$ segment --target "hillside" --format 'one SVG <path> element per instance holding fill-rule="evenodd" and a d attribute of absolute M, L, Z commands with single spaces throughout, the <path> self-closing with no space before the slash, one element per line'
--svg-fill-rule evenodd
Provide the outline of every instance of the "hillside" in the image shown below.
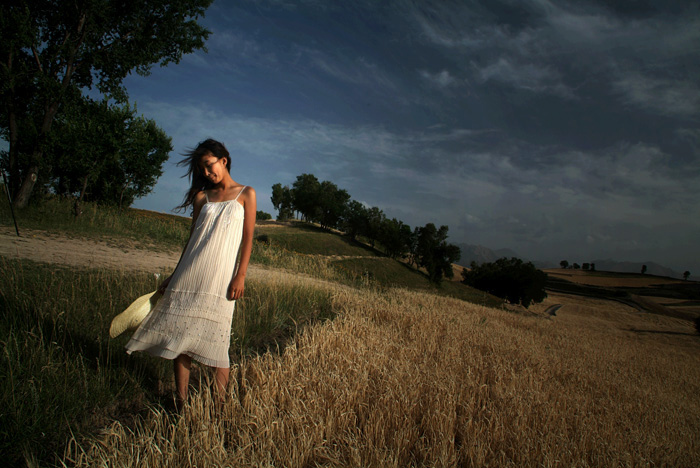
<path fill-rule="evenodd" d="M 567 269 L 549 269 L 544 271 L 548 274 L 547 290 L 612 300 L 628 304 L 638 309 L 646 312 L 680 318 L 691 321 L 700 316 L 700 282 L 680 280 L 670 277 L 636 273 L 624 273 L 604 271 L 590 271 Z"/>
<path fill-rule="evenodd" d="M 170 230 L 168 218 L 146 220 L 129 212 L 104 218 L 66 219 L 57 230 L 37 222 L 18 239 L 8 225 L 0 239 L 0 303 L 6 313 L 0 316 L 0 428 L 0 450 L 9 466 L 152 466 L 175 467 L 262 466 L 550 466 L 555 459 L 560 466 L 699 466 L 700 451 L 694 437 L 700 430 L 700 409 L 695 402 L 700 391 L 700 342 L 689 321 L 641 311 L 621 302 L 552 291 L 544 302 L 517 313 L 411 286 L 426 280 L 418 273 L 334 234 L 291 226 L 259 225 L 245 297 L 236 304 L 231 337 L 231 382 L 225 403 L 216 405 L 209 395 L 210 369 L 193 363 L 193 394 L 182 414 L 172 410 L 173 383 L 170 362 L 122 351 L 127 335 L 111 341 L 107 333 L 111 318 L 139 295 L 152 290 L 159 280 L 152 270 L 131 271 L 128 252 L 147 257 L 152 251 L 178 253 L 156 230 Z M 84 248 L 96 243 L 96 254 L 85 256 L 81 265 L 61 266 L 74 255 L 52 257 L 44 252 L 78 242 Z M 9 256 L 42 251 L 47 263 Z M 135 232 L 124 236 L 118 227 L 131 224 Z M 69 234 L 71 221 L 81 226 L 78 234 Z M 345 255 L 330 254 L 340 242 Z M 559 307 L 554 317 L 545 312 L 552 306 Z M 568 285 L 590 288 L 597 286 L 573 282 Z"/>

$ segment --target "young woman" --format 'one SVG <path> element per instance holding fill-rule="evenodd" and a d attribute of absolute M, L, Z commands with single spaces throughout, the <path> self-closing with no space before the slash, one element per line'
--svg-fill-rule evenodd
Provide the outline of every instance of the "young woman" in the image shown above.
<path fill-rule="evenodd" d="M 229 349 L 232 318 L 236 299 L 243 297 L 245 278 L 251 253 L 256 213 L 256 197 L 254 189 L 234 181 L 230 175 L 231 161 L 228 152 L 222 143 L 209 139 L 202 142 L 177 165 L 187 166 L 191 185 L 180 208 L 185 209 L 192 206 L 193 214 L 190 236 L 179 262 L 171 276 L 164 280 L 159 289 L 164 295 L 136 331 L 126 346 L 128 352 L 145 351 L 153 355 L 173 360 L 178 403 L 180 407 L 186 399 L 188 391 L 191 359 L 215 368 L 216 387 L 222 399 L 225 392 L 230 372 Z"/>

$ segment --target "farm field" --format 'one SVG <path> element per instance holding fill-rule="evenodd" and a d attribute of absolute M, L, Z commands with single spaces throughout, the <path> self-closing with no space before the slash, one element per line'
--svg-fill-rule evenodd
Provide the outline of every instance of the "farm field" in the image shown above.
<path fill-rule="evenodd" d="M 168 407 L 173 385 L 168 364 L 145 356 L 127 356 L 121 351 L 126 336 L 111 342 L 106 334 L 111 317 L 137 295 L 152 290 L 157 280 L 152 271 L 133 267 L 127 251 L 146 246 L 114 237 L 83 265 L 61 266 L 62 257 L 44 258 L 40 264 L 29 260 L 36 245 L 46 250 L 76 242 L 84 249 L 94 240 L 36 228 L 32 233 L 42 244 L 14 245 L 8 236 L 0 236 L 0 303 L 7 312 L 0 323 L 2 354 L 2 448 L 11 465 L 70 466 L 575 466 L 700 466 L 700 447 L 694 435 L 700 433 L 700 338 L 688 320 L 644 312 L 616 301 L 552 291 L 544 302 L 515 312 L 442 295 L 407 284 L 395 289 L 381 283 L 392 279 L 392 266 L 365 282 L 339 271 L 334 262 L 361 269 L 385 260 L 374 256 L 302 254 L 275 246 L 274 227 L 267 227 L 272 245 L 256 244 L 246 297 L 241 303 L 233 325 L 232 350 L 234 363 L 229 396 L 219 414 L 208 393 L 209 372 L 195 365 L 195 390 L 185 411 L 178 415 Z M 94 265 L 104 255 L 119 257 L 109 265 Z M 553 317 L 545 312 L 551 305 L 561 305 Z M 688 302 L 661 298 L 672 306 Z"/>
<path fill-rule="evenodd" d="M 700 283 L 665 277 L 628 273 L 618 273 L 614 272 L 554 269 L 548 269 L 544 270 L 550 277 L 550 286 L 556 289 L 564 286 L 567 290 L 566 283 L 571 283 L 575 285 L 581 294 L 616 297 L 622 300 L 627 301 L 649 312 L 668 315 L 691 320 L 700 315 Z"/>

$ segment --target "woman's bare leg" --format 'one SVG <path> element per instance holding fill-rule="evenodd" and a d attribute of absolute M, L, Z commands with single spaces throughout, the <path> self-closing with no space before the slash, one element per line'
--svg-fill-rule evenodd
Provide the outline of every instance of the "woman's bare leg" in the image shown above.
<path fill-rule="evenodd" d="M 225 396 L 229 378 L 230 371 L 230 367 L 216 367 L 215 370 L 215 389 L 218 395 L 218 400 L 223 401 Z"/>
<path fill-rule="evenodd" d="M 183 406 L 186 400 L 188 392 L 190 373 L 191 361 L 191 357 L 181 353 L 174 361 L 174 370 L 178 404 L 179 408 Z"/>

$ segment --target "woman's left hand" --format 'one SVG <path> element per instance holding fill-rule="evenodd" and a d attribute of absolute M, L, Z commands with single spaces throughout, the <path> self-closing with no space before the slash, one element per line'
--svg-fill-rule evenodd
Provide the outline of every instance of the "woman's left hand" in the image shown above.
<path fill-rule="evenodd" d="M 226 296 L 229 301 L 236 300 L 240 299 L 244 294 L 244 278 L 237 275 L 230 282 L 228 287 Z"/>

